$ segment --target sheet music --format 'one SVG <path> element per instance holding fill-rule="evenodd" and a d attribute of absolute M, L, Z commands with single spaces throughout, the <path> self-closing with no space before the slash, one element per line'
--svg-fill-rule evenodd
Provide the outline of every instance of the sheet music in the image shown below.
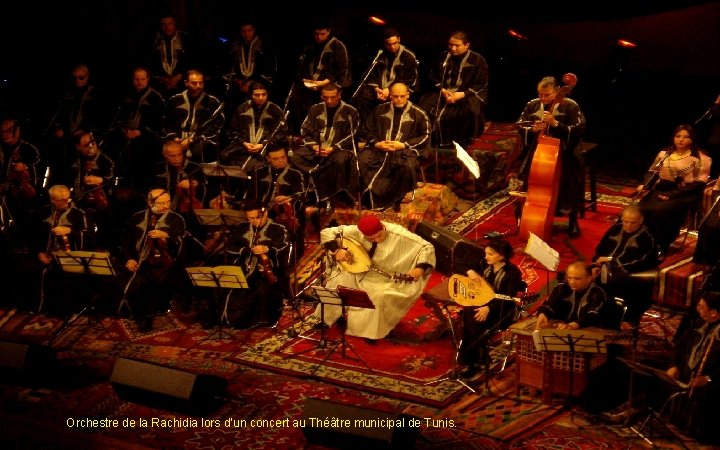
<path fill-rule="evenodd" d="M 473 176 L 477 179 L 480 177 L 480 170 L 477 161 L 472 158 L 464 148 L 457 143 L 458 142 L 453 141 L 456 151 L 457 158 L 463 163 Z"/>
<path fill-rule="evenodd" d="M 532 257 L 542 264 L 547 269 L 553 271 L 557 271 L 560 261 L 559 252 L 551 247 L 539 237 L 535 234 L 529 231 L 529 238 L 525 249 L 525 253 Z"/>

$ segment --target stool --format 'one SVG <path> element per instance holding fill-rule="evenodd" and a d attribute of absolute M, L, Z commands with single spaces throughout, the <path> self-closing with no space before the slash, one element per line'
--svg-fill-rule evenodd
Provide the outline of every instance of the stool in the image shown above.
<path fill-rule="evenodd" d="M 580 214 L 581 219 L 585 217 L 585 210 L 589 208 L 593 212 L 597 212 L 597 186 L 595 160 L 596 150 L 600 145 L 596 143 L 586 142 L 580 142 L 580 150 L 583 156 L 583 160 L 586 168 L 586 173 L 584 173 L 584 179 L 589 176 L 590 200 L 584 200 L 588 203 L 585 208 L 581 209 Z"/>

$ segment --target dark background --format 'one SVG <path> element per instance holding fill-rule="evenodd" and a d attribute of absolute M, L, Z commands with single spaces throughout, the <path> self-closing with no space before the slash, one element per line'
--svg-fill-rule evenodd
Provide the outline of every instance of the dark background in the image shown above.
<path fill-rule="evenodd" d="M 490 72 L 488 120 L 515 122 L 526 102 L 536 96 L 535 84 L 544 76 L 574 72 L 580 80 L 570 96 L 579 102 L 588 119 L 586 140 L 601 143 L 601 166 L 613 175 L 640 179 L 658 150 L 671 142 L 672 130 L 680 123 L 695 123 L 712 104 L 720 91 L 720 2 L 686 1 L 595 1 L 566 4 L 558 2 L 468 2 L 438 3 L 433 9 L 408 2 L 387 2 L 375 8 L 372 2 L 329 3 L 321 9 L 310 10 L 316 3 L 288 8 L 267 1 L 248 7 L 246 3 L 215 0 L 157 1 L 123 0 L 59 2 L 48 5 L 32 0 L 4 5 L 0 33 L 4 45 L 0 73 L 0 107 L 3 113 L 20 114 L 32 139 L 41 134 L 69 80 L 70 68 L 78 62 L 89 63 L 96 85 L 119 94 L 130 87 L 130 70 L 147 52 L 161 12 L 174 10 L 181 27 L 203 43 L 203 66 L 210 78 L 207 88 L 218 96 L 224 93 L 221 75 L 230 71 L 226 56 L 231 41 L 236 38 L 241 17 L 255 17 L 261 34 L 278 54 L 280 70 L 273 95 L 275 102 L 284 103 L 302 48 L 310 40 L 313 20 L 321 16 L 331 18 L 335 33 L 349 47 L 353 64 L 353 91 L 380 47 L 382 26 L 371 24 L 369 16 L 374 15 L 401 31 L 403 44 L 414 51 L 421 63 L 422 91 L 428 88 L 427 73 L 453 30 L 462 29 L 471 33 L 471 48 L 486 57 Z M 628 49 L 617 46 L 620 37 L 638 43 L 636 48 Z M 514 39 L 506 32 L 510 27 L 528 39 Z M 699 121 L 701 139 L 705 136 L 706 121 Z"/>

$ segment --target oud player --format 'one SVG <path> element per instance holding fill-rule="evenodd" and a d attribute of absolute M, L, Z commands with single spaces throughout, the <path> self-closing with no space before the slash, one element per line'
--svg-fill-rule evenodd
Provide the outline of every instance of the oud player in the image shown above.
<path fill-rule="evenodd" d="M 374 309 L 354 307 L 347 307 L 347 335 L 363 337 L 372 342 L 385 337 L 405 315 L 423 291 L 435 264 L 435 252 L 432 244 L 397 224 L 380 221 L 375 215 L 366 215 L 355 225 L 344 225 L 323 229 L 320 234 L 321 242 L 336 263 L 326 277 L 326 288 L 342 286 L 365 291 L 375 307 Z M 341 306 L 325 305 L 324 313 L 319 306 L 314 315 L 330 326 L 342 315 Z"/>

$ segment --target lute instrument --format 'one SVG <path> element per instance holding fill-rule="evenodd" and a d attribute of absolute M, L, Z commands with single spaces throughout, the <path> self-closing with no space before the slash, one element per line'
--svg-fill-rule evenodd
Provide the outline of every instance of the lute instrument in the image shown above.
<path fill-rule="evenodd" d="M 341 248 L 345 250 L 348 254 L 349 259 L 346 261 L 336 261 L 341 269 L 350 273 L 357 274 L 372 271 L 381 275 L 399 282 L 415 282 L 415 278 L 407 274 L 393 273 L 380 269 L 374 265 L 368 253 L 361 243 L 354 239 L 349 237 L 342 237 Z"/>
<path fill-rule="evenodd" d="M 473 279 L 459 274 L 455 274 L 450 277 L 448 284 L 448 294 L 451 300 L 461 306 L 474 307 L 484 306 L 492 300 L 497 299 L 512 301 L 518 306 L 522 306 L 534 299 L 538 298 L 538 294 L 525 295 L 516 297 L 495 293 L 491 285 L 485 279 Z"/>

